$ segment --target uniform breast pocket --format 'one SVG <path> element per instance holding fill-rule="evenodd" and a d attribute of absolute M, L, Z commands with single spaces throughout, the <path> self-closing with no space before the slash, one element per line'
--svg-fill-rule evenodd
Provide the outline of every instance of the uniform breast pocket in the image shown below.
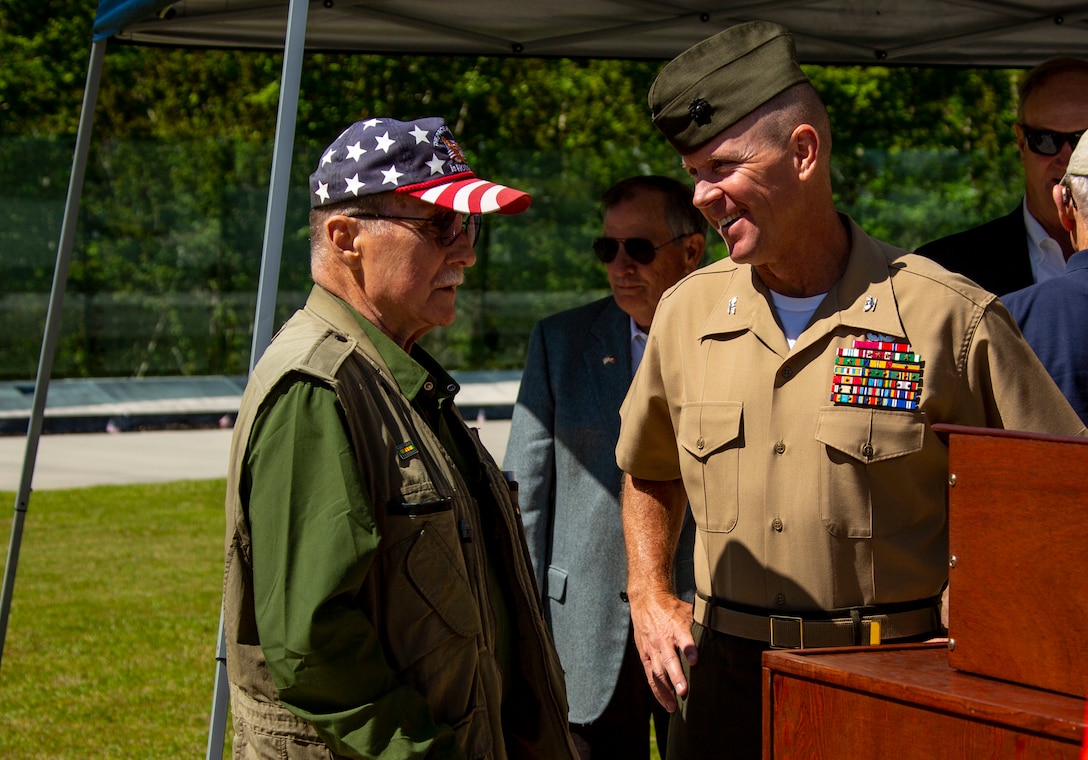
<path fill-rule="evenodd" d="M 736 527 L 738 515 L 738 472 L 741 449 L 743 445 L 742 413 L 743 405 L 739 402 L 723 402 L 712 404 L 692 404 L 683 406 L 680 411 L 677 437 L 680 450 L 681 469 L 695 521 L 701 530 L 712 532 L 729 532 Z"/>
<path fill-rule="evenodd" d="M 821 516 L 827 530 L 833 535 L 845 538 L 882 538 L 899 534 L 917 519 L 918 512 L 910 502 L 915 489 L 910 487 L 912 467 L 911 458 L 921 452 L 926 430 L 924 414 L 920 412 L 890 411 L 845 407 L 834 407 L 820 411 L 816 439 L 824 445 L 825 455 L 819 470 Z"/>

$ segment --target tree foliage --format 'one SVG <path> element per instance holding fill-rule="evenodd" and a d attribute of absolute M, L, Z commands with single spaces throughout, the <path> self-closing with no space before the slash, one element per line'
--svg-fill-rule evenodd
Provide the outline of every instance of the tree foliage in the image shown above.
<path fill-rule="evenodd" d="M 246 368 L 264 225 L 282 59 L 274 52 L 140 47 L 111 43 L 107 51 L 56 366 L 57 375 L 242 374 Z M 604 293 L 604 271 L 589 252 L 589 241 L 599 231 L 598 197 L 611 183 L 630 174 L 657 173 L 684 179 L 677 157 L 649 122 L 644 97 L 661 63 L 645 61 L 309 54 L 303 67 L 278 307 L 280 320 L 299 304 L 309 286 L 306 180 L 323 147 L 353 120 L 375 116 L 446 118 L 480 174 L 531 191 L 534 206 L 519 218 L 488 217 L 455 326 L 431 334 L 423 341 L 455 370 L 521 366 L 529 330 L 538 317 Z M 1011 133 L 1018 71 L 814 66 L 805 68 L 828 104 L 834 128 L 833 172 L 838 203 L 875 235 L 907 248 L 1005 212 L 1020 194 L 1021 180 Z M 0 45 L 8 62 L 0 71 L 0 268 L 0 299 L 15 323 L 2 340 L 5 377 L 23 380 L 35 371 L 82 99 L 94 3 L 63 0 L 32 4 L 0 0 Z M 719 240 L 712 256 L 726 254 Z"/>

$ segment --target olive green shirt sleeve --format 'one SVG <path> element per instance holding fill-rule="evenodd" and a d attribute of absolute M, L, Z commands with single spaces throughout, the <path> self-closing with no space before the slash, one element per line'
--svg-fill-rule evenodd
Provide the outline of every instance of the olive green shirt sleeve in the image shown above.
<path fill-rule="evenodd" d="M 451 727 L 436 724 L 422 694 L 398 681 L 384 657 L 376 630 L 357 600 L 381 540 L 368 494 L 363 484 L 335 392 L 319 382 L 297 378 L 283 383 L 256 418 L 247 450 L 248 514 L 252 538 L 255 608 L 260 641 L 282 703 L 292 712 L 311 723 L 336 754 L 354 758 L 462 758 Z"/>

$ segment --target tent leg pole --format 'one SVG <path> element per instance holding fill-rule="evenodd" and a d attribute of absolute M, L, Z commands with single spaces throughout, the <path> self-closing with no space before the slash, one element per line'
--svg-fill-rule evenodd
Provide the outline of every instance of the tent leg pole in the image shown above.
<path fill-rule="evenodd" d="M 264 244 L 255 315 L 250 365 L 251 373 L 272 338 L 288 195 L 290 187 L 290 176 L 307 21 L 308 0 L 290 0 L 281 83 L 281 89 L 266 218 Z M 226 664 L 224 617 L 221 607 L 214 692 L 206 759 L 222 760 L 229 693 Z"/>
<path fill-rule="evenodd" d="M 226 718 L 229 705 L 229 686 L 226 667 L 225 634 L 222 606 L 219 624 L 219 637 L 216 649 L 216 670 L 213 695 L 212 715 L 205 757 L 209 760 L 217 760 L 223 756 L 226 728 Z"/>
<path fill-rule="evenodd" d="M 14 506 L 14 515 L 2 589 L 0 593 L 0 662 L 3 653 L 25 518 L 28 506 L 39 440 L 43 424 L 44 412 L 60 325 L 67 278 L 73 248 L 79 208 L 90 144 L 90 140 L 106 45 L 105 39 L 92 43 L 85 90 L 56 263 L 37 374 L 22 471 Z"/>

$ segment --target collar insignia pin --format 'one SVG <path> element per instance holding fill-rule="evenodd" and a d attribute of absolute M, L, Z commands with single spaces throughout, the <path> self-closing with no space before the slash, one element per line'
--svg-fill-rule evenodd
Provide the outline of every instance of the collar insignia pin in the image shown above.
<path fill-rule="evenodd" d="M 868 295 L 864 304 L 863 308 L 864 312 L 871 312 L 876 310 L 877 299 L 870 295 Z"/>
<path fill-rule="evenodd" d="M 737 299 L 736 295 L 730 299 L 728 303 L 727 312 L 728 314 L 733 315 L 736 313 Z"/>

